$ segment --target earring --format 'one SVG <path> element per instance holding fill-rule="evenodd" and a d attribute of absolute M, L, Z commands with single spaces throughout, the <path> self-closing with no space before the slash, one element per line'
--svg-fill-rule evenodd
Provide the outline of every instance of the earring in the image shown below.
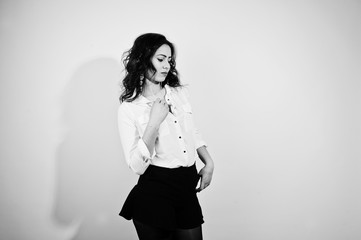
<path fill-rule="evenodd" d="M 142 89 L 143 84 L 144 76 L 142 73 L 140 76 L 140 86 Z"/>

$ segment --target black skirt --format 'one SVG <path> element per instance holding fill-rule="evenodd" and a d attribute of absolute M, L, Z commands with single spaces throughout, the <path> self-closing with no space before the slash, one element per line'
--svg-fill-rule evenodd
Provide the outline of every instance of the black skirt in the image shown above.
<path fill-rule="evenodd" d="M 179 229 L 190 229 L 199 226 L 204 222 L 202 212 L 196 193 L 196 188 L 199 178 L 195 164 L 190 167 L 181 167 L 173 169 L 166 168 L 149 165 L 144 174 L 140 176 L 137 185 L 131 191 L 126 199 L 124 204 L 119 214 L 121 216 L 128 220 L 134 219 L 138 221 L 151 226 L 170 230 Z"/>

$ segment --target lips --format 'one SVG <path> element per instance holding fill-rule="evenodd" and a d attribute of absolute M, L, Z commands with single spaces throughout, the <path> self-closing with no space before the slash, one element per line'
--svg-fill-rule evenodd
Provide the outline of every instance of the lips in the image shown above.
<path fill-rule="evenodd" d="M 166 76 L 168 73 L 169 72 L 161 72 L 162 75 Z"/>

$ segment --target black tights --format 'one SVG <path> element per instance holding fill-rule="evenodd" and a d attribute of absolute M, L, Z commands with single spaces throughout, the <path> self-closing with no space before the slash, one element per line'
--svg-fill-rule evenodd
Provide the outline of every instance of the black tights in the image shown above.
<path fill-rule="evenodd" d="M 174 231 L 166 230 L 153 227 L 150 226 L 142 223 L 133 219 L 133 222 L 135 226 L 138 236 L 140 240 L 202 240 L 202 231 L 201 226 L 191 229 L 177 229 Z"/>

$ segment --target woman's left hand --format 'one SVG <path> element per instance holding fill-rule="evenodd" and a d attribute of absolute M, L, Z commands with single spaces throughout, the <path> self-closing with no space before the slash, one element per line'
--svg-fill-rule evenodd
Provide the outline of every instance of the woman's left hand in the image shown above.
<path fill-rule="evenodd" d="M 199 172 L 200 178 L 201 178 L 200 182 L 200 186 L 195 190 L 198 192 L 199 192 L 203 190 L 210 185 L 212 178 L 214 167 L 210 165 L 205 165 Z"/>

